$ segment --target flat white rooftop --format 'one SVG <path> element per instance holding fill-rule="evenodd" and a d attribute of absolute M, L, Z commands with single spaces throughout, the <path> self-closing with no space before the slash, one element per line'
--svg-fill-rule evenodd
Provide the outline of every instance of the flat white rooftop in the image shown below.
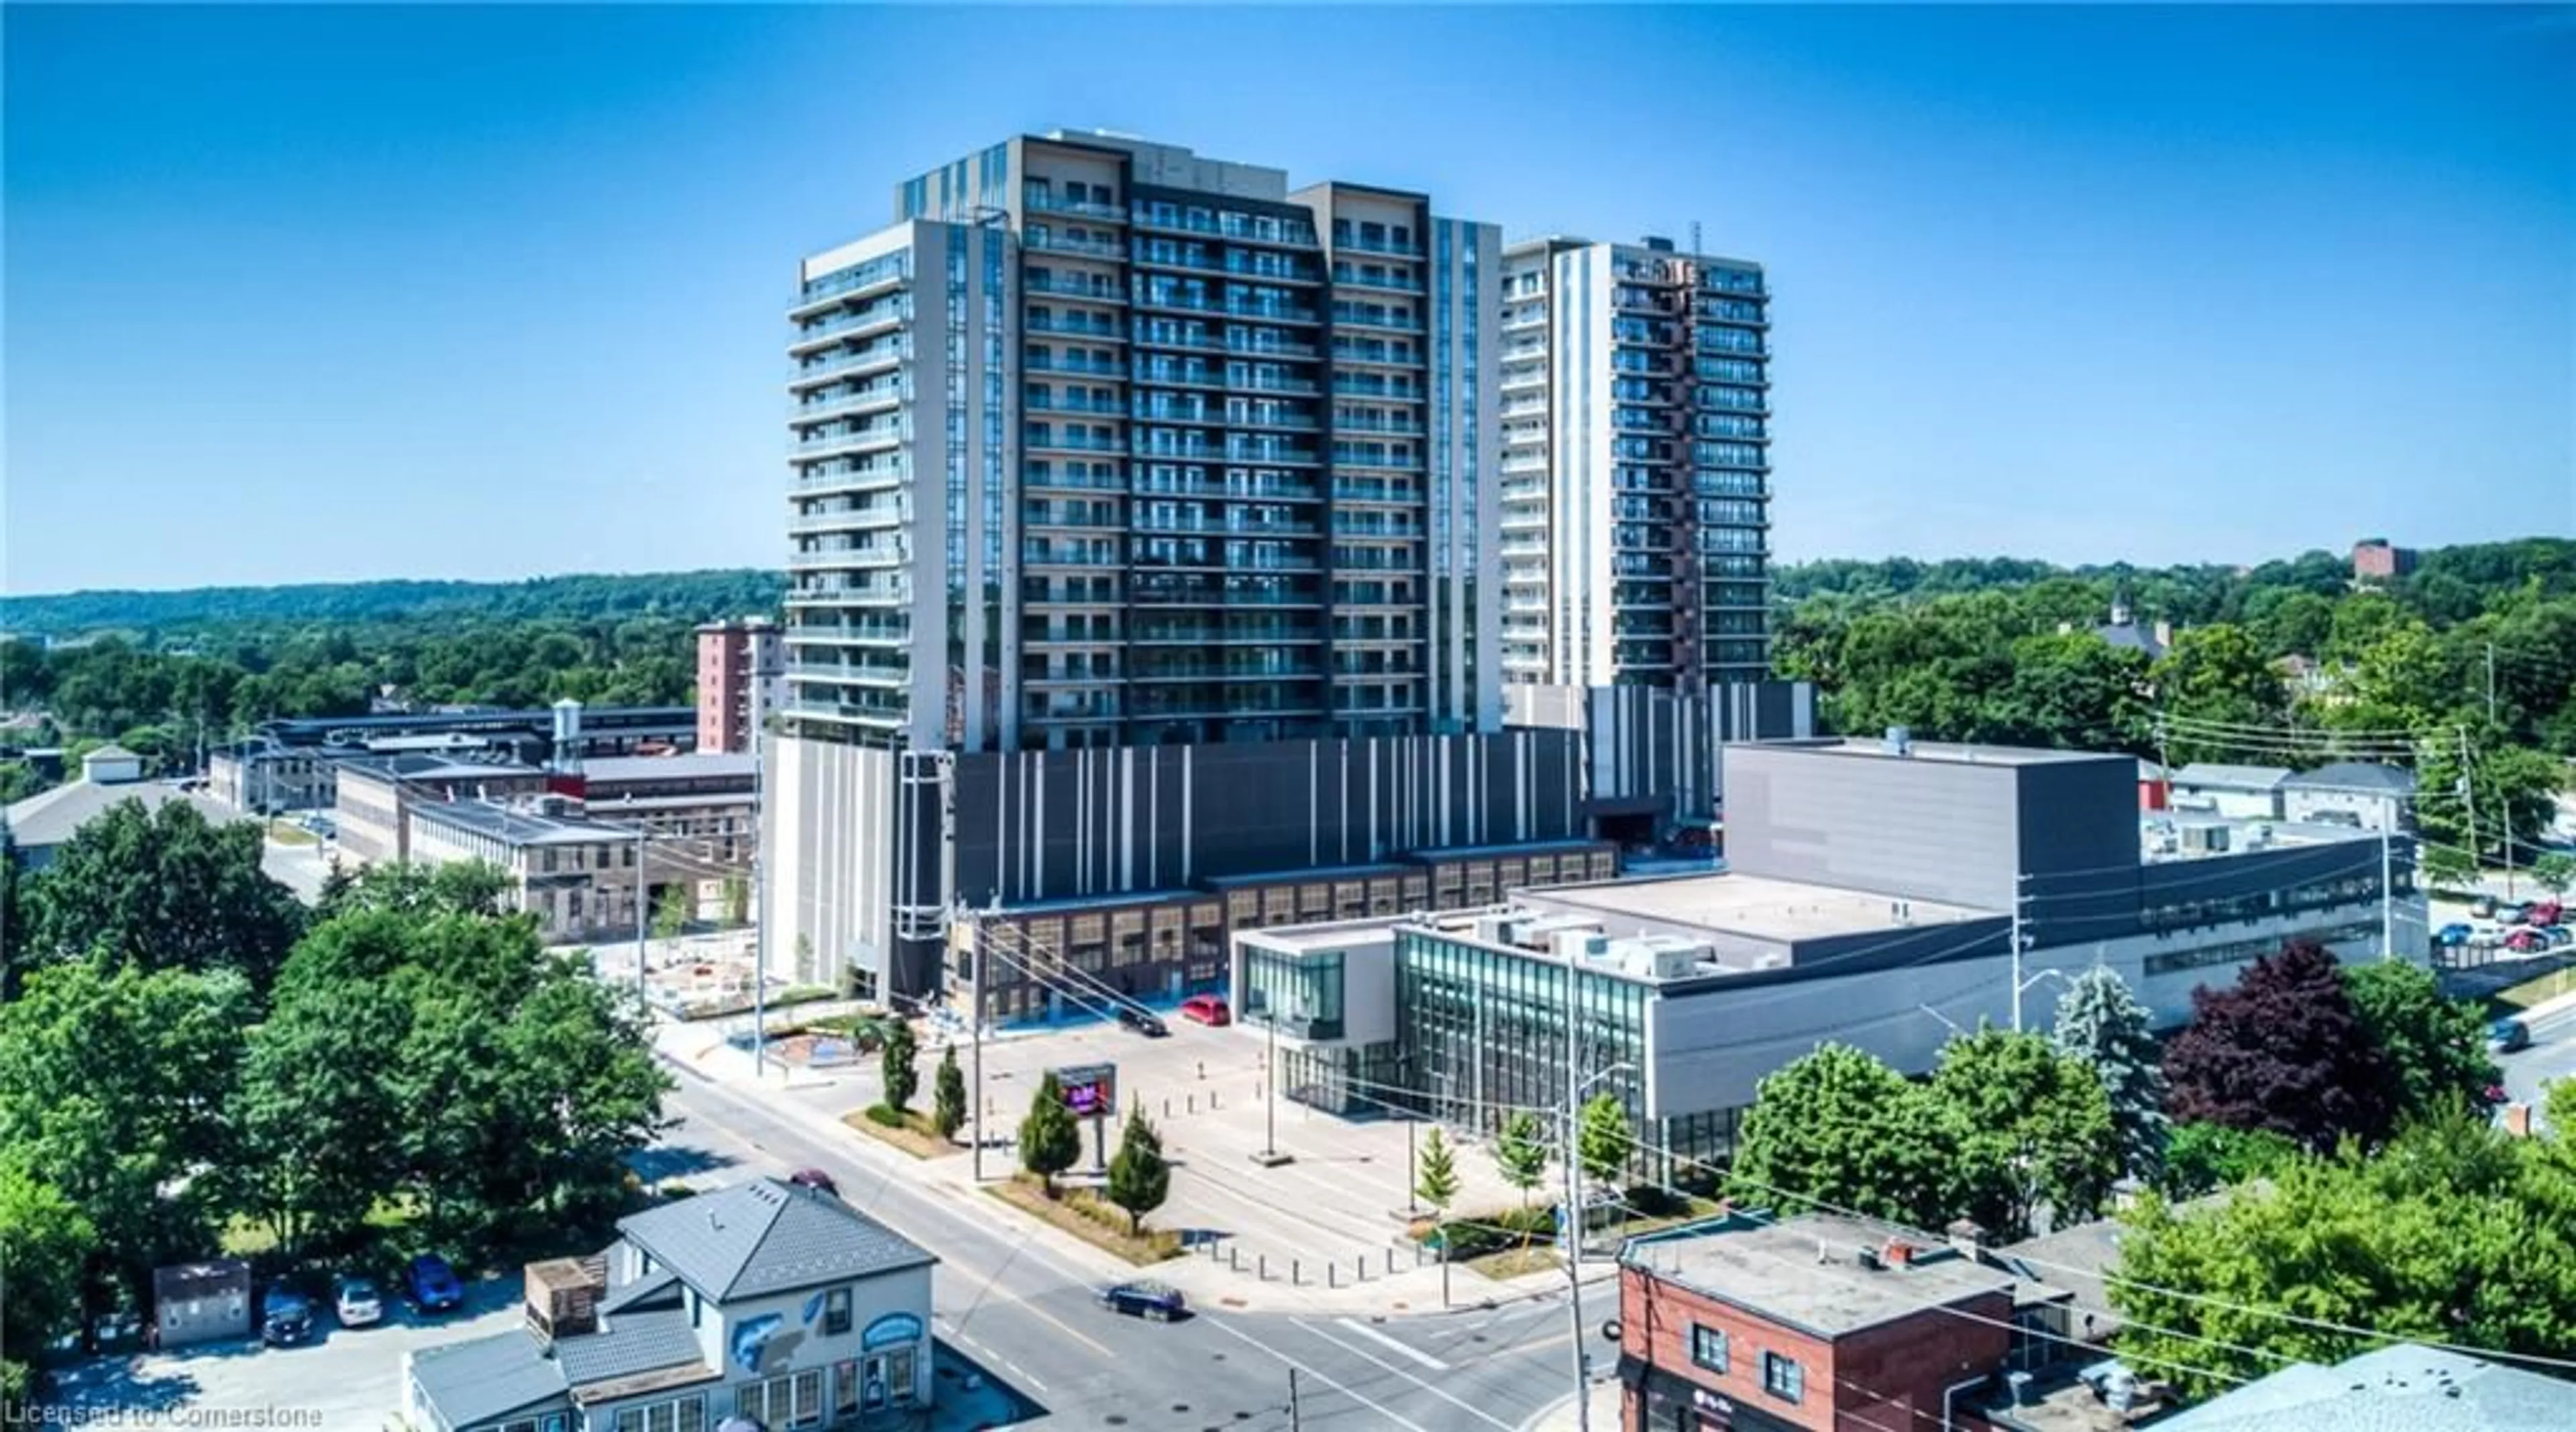
<path fill-rule="evenodd" d="M 1529 893 L 1541 904 L 1670 921 L 1773 940 L 1797 940 L 1915 926 L 1935 926 L 2000 916 L 2002 912 L 1917 899 L 1905 899 L 1751 875 L 1728 873 L 1662 879 L 1551 887 Z"/>

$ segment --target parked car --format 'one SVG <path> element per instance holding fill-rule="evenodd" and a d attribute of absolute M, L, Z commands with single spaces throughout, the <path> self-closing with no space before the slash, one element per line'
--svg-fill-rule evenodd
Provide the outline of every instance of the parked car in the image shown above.
<path fill-rule="evenodd" d="M 1185 999 L 1180 1006 L 1180 1012 L 1184 1017 L 1212 1027 L 1222 1027 L 1231 1023 L 1230 1007 L 1225 999 L 1221 996 L 1201 994 Z"/>
<path fill-rule="evenodd" d="M 2567 926 L 2554 924 L 2546 927 L 2541 927 L 2540 932 L 2551 949 L 2576 943 L 2576 931 L 2571 931 Z"/>
<path fill-rule="evenodd" d="M 271 1286 L 264 1298 L 261 1325 L 261 1340 L 268 1346 L 277 1347 L 297 1345 L 309 1341 L 314 1333 L 313 1307 L 308 1299 L 284 1284 Z"/>
<path fill-rule="evenodd" d="M 2564 918 L 2565 910 L 2561 902 L 2552 899 L 2535 902 L 2526 910 L 2528 924 L 2541 926 L 2552 926 L 2560 924 Z"/>
<path fill-rule="evenodd" d="M 412 1302 L 423 1312 L 449 1311 L 461 1307 L 463 1300 L 463 1287 L 446 1259 L 436 1254 L 423 1254 L 413 1259 L 407 1267 L 405 1279 L 406 1290 Z"/>
<path fill-rule="evenodd" d="M 2529 1048 L 2531 1042 L 2529 1030 L 2522 1020 L 2514 1018 L 2504 1018 L 2493 1021 L 2489 1031 L 2489 1045 L 2492 1052 L 2509 1053 Z"/>
<path fill-rule="evenodd" d="M 1180 1291 L 1166 1284 L 1153 1281 L 1137 1281 L 1110 1286 L 1099 1294 L 1098 1300 L 1102 1306 L 1120 1314 L 1138 1316 L 1154 1321 L 1172 1321 L 1186 1313 L 1186 1301 Z"/>
<path fill-rule="evenodd" d="M 1160 1038 L 1168 1035 L 1168 1029 L 1163 1020 L 1149 1011 L 1132 1005 L 1121 1005 L 1118 1011 L 1118 1021 L 1123 1027 L 1150 1038 Z"/>
<path fill-rule="evenodd" d="M 2434 933 L 2433 944 L 2442 947 L 2454 947 L 2464 945 L 2470 940 L 2473 932 L 2469 924 L 2454 921 L 2441 927 Z"/>
<path fill-rule="evenodd" d="M 2509 951 L 2525 954 L 2536 953 L 2548 946 L 2548 939 L 2538 930 L 2527 926 L 2514 929 L 2505 937 L 2504 944 Z"/>
<path fill-rule="evenodd" d="M 2529 908 L 2521 904 L 2498 904 L 2493 913 L 2497 921 L 2508 926 L 2524 924 L 2529 917 Z"/>
<path fill-rule="evenodd" d="M 384 1313 L 380 1291 L 373 1279 L 344 1273 L 336 1280 L 334 1301 L 337 1318 L 344 1327 L 356 1328 L 374 1324 L 382 1320 Z"/>
<path fill-rule="evenodd" d="M 798 1169 L 789 1175 L 788 1181 L 793 1184 L 815 1190 L 836 1197 L 840 1196 L 836 1181 L 830 1174 L 818 1168 L 807 1167 Z"/>

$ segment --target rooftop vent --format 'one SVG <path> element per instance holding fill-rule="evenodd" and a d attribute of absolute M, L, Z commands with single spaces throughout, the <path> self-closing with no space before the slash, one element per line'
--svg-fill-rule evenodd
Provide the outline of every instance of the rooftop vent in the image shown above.
<path fill-rule="evenodd" d="M 607 1271 L 604 1257 L 550 1259 L 525 1266 L 525 1313 L 531 1334 L 547 1346 L 564 1337 L 593 1333 L 598 1329 L 597 1303 L 607 1289 Z"/>

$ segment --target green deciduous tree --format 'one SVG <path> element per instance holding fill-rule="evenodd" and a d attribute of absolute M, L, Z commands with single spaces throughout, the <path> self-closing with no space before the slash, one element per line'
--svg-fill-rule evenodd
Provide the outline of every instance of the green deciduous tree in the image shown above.
<path fill-rule="evenodd" d="M 1062 1086 L 1051 1071 L 1043 1076 L 1018 1131 L 1019 1158 L 1024 1169 L 1039 1176 L 1049 1198 L 1055 1195 L 1054 1177 L 1072 1167 L 1080 1156 L 1080 1130 L 1070 1111 L 1065 1107 Z"/>
<path fill-rule="evenodd" d="M 1605 1089 L 1586 1100 L 1579 1113 L 1575 1148 L 1585 1176 L 1599 1188 L 1614 1184 L 1630 1163 L 1635 1145 L 1625 1105 L 1613 1092 Z"/>
<path fill-rule="evenodd" d="M 1130 1235 L 1140 1230 L 1143 1216 L 1161 1206 L 1168 1197 L 1172 1172 L 1164 1156 L 1159 1135 L 1142 1111 L 1131 1112 L 1125 1123 L 1119 1147 L 1108 1164 L 1106 1193 L 1110 1202 L 1130 1214 Z"/>
<path fill-rule="evenodd" d="M 2425 1116 L 2460 1108 L 2487 1110 L 2486 1092 L 2499 1077 L 2485 1047 L 2486 1022 L 2478 1006 L 2444 997 L 2431 970 L 2400 960 L 2383 960 L 2346 967 L 2342 973 L 2345 990 L 2366 1034 L 2377 1047 L 2392 1085 L 2390 1095 L 2400 1115 Z"/>
<path fill-rule="evenodd" d="M 887 1021 L 887 1038 L 880 1054 L 884 1105 L 898 1114 L 906 1112 L 918 1089 L 917 1040 L 909 1022 L 898 1018 Z"/>
<path fill-rule="evenodd" d="M 2388 1131 L 2395 1113 L 2385 1062 L 2353 1008 L 2334 957 L 2313 942 L 2299 940 L 2247 967 L 2232 989 L 2195 989 L 2191 1021 L 2168 1045 L 2164 1066 L 2174 1117 L 2277 1132 L 2313 1150 L 2329 1150 L 2346 1135 L 2373 1143 Z"/>
<path fill-rule="evenodd" d="M 968 1119 L 968 1092 L 956 1054 L 956 1045 L 948 1045 L 936 1070 L 934 1085 L 933 1125 L 940 1137 L 952 1141 Z"/>
<path fill-rule="evenodd" d="M 1940 1227 L 1956 1215 L 1966 1132 L 1924 1091 L 1871 1055 L 1850 1046 L 1828 1043 L 1762 1079 L 1754 1106 L 1744 1117 L 1730 1183 L 1737 1198 L 1789 1211 L 1808 1201 L 1925 1227 Z"/>
<path fill-rule="evenodd" d="M 1494 1153 L 1498 1168 L 1505 1182 L 1520 1191 L 1523 1207 L 1527 1206 L 1530 1193 L 1543 1181 L 1549 1160 L 1549 1152 L 1538 1116 L 1527 1110 L 1515 1110 L 1505 1118 L 1497 1134 Z"/>
<path fill-rule="evenodd" d="M 13 1399 L 24 1397 L 28 1371 L 37 1365 L 49 1341 L 79 1325 L 83 1269 L 95 1248 L 95 1229 L 69 1197 L 12 1156 L 0 1155 L 0 1270 L 6 1270 L 5 1284 L 0 1284 L 0 1410 L 12 1407 Z"/>
<path fill-rule="evenodd" d="M 2531 865 L 2531 875 L 2534 882 L 2554 897 L 2564 896 L 2572 885 L 2576 885 L 2576 856 L 2554 851 L 2539 856 Z"/>
<path fill-rule="evenodd" d="M 0 1008 L 0 1149 L 62 1193 L 89 1221 L 98 1238 L 91 1266 L 93 1292 L 120 1276 L 141 1307 L 150 1269 L 171 1255 L 196 1256 L 209 1246 L 218 1206 L 205 1170 L 222 1167 L 235 1147 L 225 1115 L 239 1078 L 243 1028 L 251 1018 L 252 999 L 246 983 L 234 972 L 143 971 L 133 966 L 77 958 L 34 973 L 19 999 Z"/>
<path fill-rule="evenodd" d="M 655 903 L 652 917 L 651 932 L 657 939 L 674 939 L 685 931 L 691 917 L 690 900 L 686 881 L 665 886 Z"/>
<path fill-rule="evenodd" d="M 316 915 L 321 922 L 359 911 L 388 911 L 425 917 L 444 913 L 498 918 L 504 914 L 510 879 L 499 867 L 480 861 L 462 861 L 431 866 L 392 862 L 368 865 L 353 874 L 337 875 L 328 880 Z"/>
<path fill-rule="evenodd" d="M 2177 632 L 2170 650 L 2156 662 L 2150 673 L 2159 711 L 2190 723 L 2186 730 L 2208 730 L 2206 723 L 2223 723 L 2229 727 L 2273 728 L 2283 725 L 2289 702 L 2279 675 L 2257 641 L 2240 627 L 2219 623 Z M 2178 732 L 2169 743 L 2171 758 L 2178 763 L 2226 759 L 2243 748 L 2243 741 L 2197 737 Z"/>
<path fill-rule="evenodd" d="M 39 959 L 67 959 L 99 950 L 147 969 L 238 970 L 262 993 L 303 928 L 304 914 L 290 892 L 260 869 L 264 837 L 254 821 L 212 825 L 190 802 L 172 801 L 148 812 L 139 800 L 112 805 L 66 840 L 32 882 L 30 949 Z"/>
<path fill-rule="evenodd" d="M 2181 1212 L 2151 1196 L 2130 1213 L 2110 1297 L 2128 1322 L 2119 1349 L 2124 1359 L 2176 1381 L 2189 1396 L 2207 1395 L 2295 1360 L 2327 1365 L 2380 1344 L 2381 1336 L 2463 1344 L 2507 1351 L 2561 1356 L 2576 1337 L 2576 1178 L 2555 1140 L 2512 1140 L 2464 1113 L 2411 1126 L 2377 1157 L 2350 1148 L 2333 1158 L 2291 1157 L 2221 1202 Z M 2376 1330 L 2368 1338 L 2335 1331 L 2337 1325 Z"/>
<path fill-rule="evenodd" d="M 2167 1093 L 2148 1010 L 2114 970 L 2098 966 L 2072 978 L 2055 1011 L 2053 1037 L 2060 1050 L 2090 1067 L 2106 1092 L 2119 1150 L 2121 1173 L 2134 1179 L 2151 1180 L 2161 1165 L 2170 1121 L 2164 1107 Z"/>
<path fill-rule="evenodd" d="M 2283 1135 L 2268 1131 L 2248 1131 L 2206 1122 L 2187 1122 L 2175 1125 L 2167 1144 L 2165 1163 L 2153 1185 L 2171 1199 L 2190 1198 L 2268 1174 L 2271 1169 L 2292 1160 L 2301 1153 L 2299 1145 Z"/>
<path fill-rule="evenodd" d="M 1453 1152 L 1440 1126 L 1434 1123 L 1426 1130 L 1421 1143 L 1416 1171 L 1415 1194 L 1437 1213 L 1444 1213 L 1457 1196 L 1459 1185 Z"/>
<path fill-rule="evenodd" d="M 239 1143 L 234 1157 L 219 1174 L 229 1202 L 264 1222 L 287 1257 L 345 1245 L 377 1201 L 392 1191 L 401 1165 L 399 1133 L 406 1118 L 383 1067 L 390 1052 L 401 1046 L 409 1015 L 391 986 L 366 981 L 314 984 L 278 1001 L 265 1022 L 250 1032 L 242 1082 L 230 1115 Z"/>
<path fill-rule="evenodd" d="M 2094 1217 L 2121 1171 L 2121 1153 L 2107 1092 L 2091 1066 L 2061 1052 L 2042 1035 L 1985 1028 L 1947 1042 L 1925 1094 L 1942 1105 L 1974 1147 L 1963 1151 L 1962 1168 L 1983 1175 L 1963 1189 L 1965 1214 L 2003 1241 L 2018 1241 L 2032 1231 L 2034 1211 L 2044 1203 L 2060 1224 Z"/>

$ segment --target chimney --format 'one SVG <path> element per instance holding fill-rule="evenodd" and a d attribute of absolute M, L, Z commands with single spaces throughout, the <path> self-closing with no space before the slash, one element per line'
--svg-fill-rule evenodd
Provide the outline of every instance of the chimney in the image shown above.
<path fill-rule="evenodd" d="M 1886 1263 L 1892 1267 L 1905 1267 L 1911 1264 L 1915 1250 L 1911 1244 L 1901 1239 L 1890 1239 L 1886 1246 L 1884 1257 Z"/>
<path fill-rule="evenodd" d="M 1982 1261 L 1982 1244 L 1987 1232 L 1973 1220 L 1962 1218 L 1949 1223 L 1945 1231 L 1954 1250 L 1971 1261 Z"/>
<path fill-rule="evenodd" d="M 597 1302 L 604 1296 L 607 1284 L 606 1260 L 601 1256 L 553 1259 L 526 1265 L 524 1277 L 526 1319 L 531 1335 L 548 1348 L 561 1339 L 598 1332 Z"/>

